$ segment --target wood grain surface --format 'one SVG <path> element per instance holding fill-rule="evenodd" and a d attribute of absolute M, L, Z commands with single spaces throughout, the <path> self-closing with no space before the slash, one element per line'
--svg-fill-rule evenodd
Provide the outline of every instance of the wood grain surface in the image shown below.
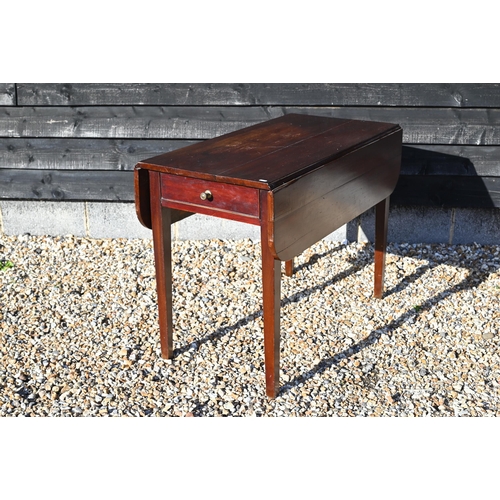
<path fill-rule="evenodd" d="M 23 200 L 82 201 L 112 201 L 121 202 L 134 200 L 134 183 L 133 172 L 127 171 L 82 171 L 60 170 L 21 169 L 0 169 L 0 199 Z"/>
<path fill-rule="evenodd" d="M 401 131 L 397 131 L 374 143 L 332 161 L 323 167 L 304 176 L 274 193 L 273 251 L 275 256 L 281 260 L 288 260 L 298 255 L 313 244 L 364 212 L 391 194 L 397 182 L 400 168 L 401 148 Z"/>
<path fill-rule="evenodd" d="M 161 174 L 162 202 L 164 206 L 186 210 L 255 224 L 259 224 L 260 211 L 259 202 L 259 190 L 242 186 L 191 178 L 168 174 Z M 202 199 L 200 194 L 210 192 L 210 198 Z"/>
<path fill-rule="evenodd" d="M 15 199 L 16 192 L 22 199 L 39 199 L 37 192 L 44 197 L 64 194 L 63 199 L 86 196 L 88 200 L 117 200 L 115 189 L 103 190 L 101 183 L 107 184 L 108 174 L 103 174 L 100 182 L 95 171 L 132 170 L 136 162 L 293 112 L 349 119 L 372 120 L 400 124 L 404 130 L 401 181 L 396 188 L 394 203 L 436 204 L 441 200 L 446 204 L 456 201 L 461 206 L 498 206 L 495 177 L 500 177 L 500 84 L 389 84 L 337 84 L 333 83 L 307 84 L 183 83 L 179 84 L 61 83 L 0 84 L 0 169 L 26 169 L 22 176 L 3 171 L 2 199 Z M 55 171 L 72 170 L 92 171 L 89 176 L 75 175 L 82 188 L 80 193 L 75 192 L 74 183 L 64 173 L 52 172 L 59 181 L 60 190 L 52 192 L 39 181 L 35 169 Z M 133 200 L 133 184 L 127 184 L 117 198 Z M 416 176 L 414 186 L 421 190 L 408 196 L 409 176 Z M 460 200 L 449 192 L 448 186 L 457 186 L 461 195 Z M 469 180 L 456 177 L 467 176 Z"/>
<path fill-rule="evenodd" d="M 158 310 L 160 333 L 161 354 L 163 358 L 168 359 L 172 357 L 173 353 L 173 332 L 172 309 L 172 269 L 171 246 L 171 210 L 161 206 L 161 195 L 160 174 L 153 172 L 149 172 L 150 179 L 149 183 L 151 194 L 150 198 L 151 208 L 151 218 L 153 237 Z"/>
<path fill-rule="evenodd" d="M 151 191 L 149 171 L 141 169 L 134 169 L 134 196 L 136 213 L 139 220 L 142 225 L 149 229 L 152 229 L 152 224 L 151 205 L 150 201 Z M 188 212 L 184 210 L 170 209 L 170 220 L 172 224 L 193 215 L 193 212 Z"/>
<path fill-rule="evenodd" d="M 261 190 L 260 195 L 260 202 L 262 213 L 261 236 L 262 270 L 263 308 L 264 332 L 264 353 L 265 365 L 266 393 L 269 398 L 276 398 L 279 388 L 280 364 L 280 327 L 281 271 L 281 262 L 277 260 L 270 244 L 272 236 L 272 214 L 273 208 L 272 193 Z"/>
<path fill-rule="evenodd" d="M 0 199 L 17 200 L 118 201 L 134 201 L 134 187 L 133 172 L 109 171 L 94 171 L 38 170 L 0 169 Z M 476 177 L 441 175 L 401 175 L 391 198 L 391 206 L 425 206 L 470 208 L 500 208 L 500 178 L 493 176 Z"/>
<path fill-rule="evenodd" d="M 153 169 L 164 173 L 264 189 L 273 190 L 293 179 L 294 180 L 327 163 L 399 129 L 397 125 L 375 122 L 345 120 L 297 114 L 290 114 L 186 148 L 140 162 L 137 167 Z"/>
<path fill-rule="evenodd" d="M 190 84 L 146 84 L 142 83 L 112 84 L 67 84 L 32 83 L 28 84 L 17 84 L 20 105 L 27 106 L 67 105 L 76 106 L 99 105 L 195 105 L 203 106 L 232 105 L 282 105 L 371 106 L 497 107 L 500 100 L 500 84 L 399 84 L 395 83 L 371 84 L 364 83 L 352 84 L 318 83 L 303 84 L 285 83 L 264 84 L 260 83 L 242 84 L 221 83 L 217 84 L 200 83 Z"/>
<path fill-rule="evenodd" d="M 82 170 L 132 170 L 139 161 L 203 142 L 199 141 L 158 139 L 154 140 L 128 139 L 43 138 L 39 139 L 9 138 L 0 139 L 0 168 Z M 408 144 L 403 146 L 401 171 L 402 175 L 496 176 L 500 171 L 500 146 L 440 145 L 418 145 Z"/>
<path fill-rule="evenodd" d="M 294 113 L 348 119 L 375 121 L 399 124 L 403 129 L 404 144 L 500 145 L 500 109 L 469 108 L 465 109 L 444 108 L 346 107 L 279 107 L 275 106 L 237 107 L 198 107 L 114 106 L 110 107 L 0 107 L 0 137 L 107 138 L 164 139 L 209 139 L 287 114 Z"/>
<path fill-rule="evenodd" d="M 133 170 L 136 163 L 145 158 L 195 144 L 198 141 L 170 140 L 105 139 L 69 138 L 2 138 L 0 142 L 0 168 L 58 169 L 79 170 Z"/>

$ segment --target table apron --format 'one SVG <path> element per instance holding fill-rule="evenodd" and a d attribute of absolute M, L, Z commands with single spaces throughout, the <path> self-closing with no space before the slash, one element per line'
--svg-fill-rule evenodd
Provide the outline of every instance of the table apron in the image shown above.
<path fill-rule="evenodd" d="M 170 174 L 161 174 L 161 190 L 162 206 L 194 213 L 199 213 L 258 225 L 260 219 L 259 196 L 259 189 L 227 183 L 187 177 Z"/>

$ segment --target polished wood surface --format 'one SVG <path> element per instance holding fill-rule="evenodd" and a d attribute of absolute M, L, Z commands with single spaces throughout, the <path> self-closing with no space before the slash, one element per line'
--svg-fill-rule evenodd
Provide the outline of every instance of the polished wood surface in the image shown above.
<path fill-rule="evenodd" d="M 269 242 L 269 227 L 272 217 L 272 199 L 268 192 L 261 191 L 262 220 L 261 231 L 262 269 L 263 304 L 264 332 L 265 375 L 266 379 L 266 393 L 268 397 L 275 398 L 279 388 L 280 333 L 281 265 L 281 261 L 274 257 Z"/>
<path fill-rule="evenodd" d="M 294 114 L 290 114 L 194 145 L 139 162 L 136 168 L 145 168 L 171 174 L 242 185 L 261 189 L 274 190 L 286 183 L 297 179 L 309 172 L 387 135 L 401 130 L 397 125 L 377 122 L 360 121 Z"/>
<path fill-rule="evenodd" d="M 374 298 L 382 298 L 383 292 L 386 254 L 388 224 L 389 206 L 389 197 L 386 198 L 378 203 L 375 208 L 375 241 L 374 286 Z"/>
<path fill-rule="evenodd" d="M 401 127 L 392 124 L 301 115 L 288 115 L 140 162 L 135 168 L 135 194 L 138 219 L 147 227 L 152 227 L 155 252 L 162 357 L 172 356 L 172 294 L 171 285 L 170 224 L 196 212 L 259 225 L 261 230 L 266 395 L 275 398 L 279 389 L 281 261 L 285 261 L 285 275 L 293 275 L 293 258 L 313 244 L 370 208 L 376 205 L 376 226 L 374 296 L 382 298 L 389 203 L 389 197 L 397 182 L 400 169 L 402 134 Z"/>
<path fill-rule="evenodd" d="M 157 293 L 158 299 L 161 351 L 163 358 L 171 358 L 173 350 L 173 345 L 172 334 L 173 330 L 172 317 L 172 270 L 171 247 L 171 209 L 162 207 L 161 200 L 160 174 L 151 170 L 150 174 L 151 200 L 151 216 L 153 236 Z"/>
<path fill-rule="evenodd" d="M 149 180 L 150 178 L 150 173 L 148 170 L 135 168 L 134 173 L 134 181 L 135 203 L 136 213 L 138 218 L 142 225 L 150 229 L 152 228 L 151 213 L 151 207 L 150 184 Z"/>
<path fill-rule="evenodd" d="M 149 229 L 152 229 L 151 212 L 151 204 L 150 200 L 151 196 L 150 183 L 150 170 L 135 168 L 134 173 L 135 195 L 135 206 L 137 216 L 142 225 Z M 171 223 L 175 223 L 192 215 L 194 213 L 183 210 L 177 210 L 173 209 L 171 212 Z"/>
<path fill-rule="evenodd" d="M 395 132 L 373 143 L 370 147 L 363 147 L 328 163 L 273 192 L 274 196 L 273 251 L 276 257 L 282 260 L 288 260 L 302 252 L 313 244 L 372 207 L 380 200 L 386 198 L 393 190 L 398 180 L 401 151 L 401 132 Z"/>
<path fill-rule="evenodd" d="M 259 202 L 259 190 L 243 186 L 199 179 L 185 177 L 169 174 L 161 174 L 162 194 L 162 204 L 171 208 L 210 215 L 258 225 L 260 213 Z"/>

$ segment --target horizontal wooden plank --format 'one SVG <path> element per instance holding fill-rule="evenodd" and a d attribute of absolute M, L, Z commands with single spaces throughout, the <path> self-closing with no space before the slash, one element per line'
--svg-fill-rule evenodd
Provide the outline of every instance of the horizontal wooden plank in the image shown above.
<path fill-rule="evenodd" d="M 19 138 L 2 138 L 0 142 L 0 168 L 91 170 L 132 170 L 137 162 L 193 144 L 200 141 L 170 140 L 99 139 L 59 138 L 27 139 Z M 407 145 L 403 147 L 401 173 L 405 175 L 453 175 L 476 176 L 500 176 L 500 146 Z"/>
<path fill-rule="evenodd" d="M 35 200 L 98 201 L 134 201 L 133 171 L 85 171 L 18 169 L 0 169 L 0 199 Z M 420 205 L 450 207 L 500 208 L 500 177 L 445 176 L 411 176 L 401 175 L 390 202 L 395 205 Z"/>
<path fill-rule="evenodd" d="M 51 105 L 59 106 L 116 105 L 208 105 L 212 106 L 225 105 L 284 105 L 363 106 L 413 106 L 464 107 L 500 107 L 500 84 L 378 84 L 362 83 L 358 84 L 312 83 L 305 84 L 283 83 L 265 84 L 261 83 L 241 84 L 222 83 L 208 84 L 199 83 L 167 84 L 146 84 L 142 83 L 110 84 L 79 83 L 67 84 L 32 83 L 18 85 L 18 97 L 19 105 L 28 106 Z"/>
<path fill-rule="evenodd" d="M 401 175 L 391 198 L 391 204 L 402 206 L 430 206 L 454 208 L 500 208 L 500 177 L 441 176 L 409 176 Z"/>
<path fill-rule="evenodd" d="M 286 112 L 303 112 L 326 116 L 386 122 L 399 124 L 403 129 L 403 141 L 407 144 L 444 144 L 495 145 L 500 144 L 500 109 L 412 108 L 365 108 L 361 107 L 343 108 L 296 108 L 288 107 Z"/>
<path fill-rule="evenodd" d="M 404 131 L 403 142 L 409 144 L 500 145 L 500 109 L 389 108 L 296 107 L 156 107 L 152 106 L 136 107 L 122 106 L 118 107 L 8 107 L 0 108 L 0 137 L 49 137 L 181 139 L 197 140 L 211 138 L 288 113 L 301 113 L 343 118 L 377 121 L 400 124 Z"/>
<path fill-rule="evenodd" d="M 500 176 L 500 146 L 466 146 L 444 145 L 405 145 L 402 149 L 401 175 L 444 175 L 467 176 Z"/>
<path fill-rule="evenodd" d="M 132 170 L 139 161 L 186 146 L 194 144 L 199 141 L 170 140 L 96 139 L 86 139 L 72 138 L 68 139 L 52 138 L 35 139 L 13 138 L 2 138 L 0 142 L 0 168 L 42 169 L 95 170 Z"/>
<path fill-rule="evenodd" d="M 283 115 L 283 110 L 279 108 L 253 107 L 246 108 L 163 107 L 140 106 L 136 107 L 26 107 L 0 108 L 0 137 L 74 137 L 97 138 L 134 138 L 207 139 L 260 122 Z"/>
<path fill-rule="evenodd" d="M 65 170 L 5 169 L 0 169 L 0 199 L 33 200 L 98 201 L 134 201 L 134 180 L 132 171 L 71 171 Z"/>
<path fill-rule="evenodd" d="M 16 104 L 16 92 L 14 83 L 0 83 L 0 106 L 12 106 Z"/>

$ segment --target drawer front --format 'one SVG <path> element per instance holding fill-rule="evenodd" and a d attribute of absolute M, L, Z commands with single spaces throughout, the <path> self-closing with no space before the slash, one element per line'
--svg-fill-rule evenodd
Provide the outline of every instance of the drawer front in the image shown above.
<path fill-rule="evenodd" d="M 161 174 L 161 186 L 162 200 L 167 201 L 170 206 L 195 212 L 208 213 L 213 211 L 215 215 L 228 216 L 236 214 L 257 218 L 259 217 L 259 190 L 255 188 L 204 180 L 169 174 Z"/>

